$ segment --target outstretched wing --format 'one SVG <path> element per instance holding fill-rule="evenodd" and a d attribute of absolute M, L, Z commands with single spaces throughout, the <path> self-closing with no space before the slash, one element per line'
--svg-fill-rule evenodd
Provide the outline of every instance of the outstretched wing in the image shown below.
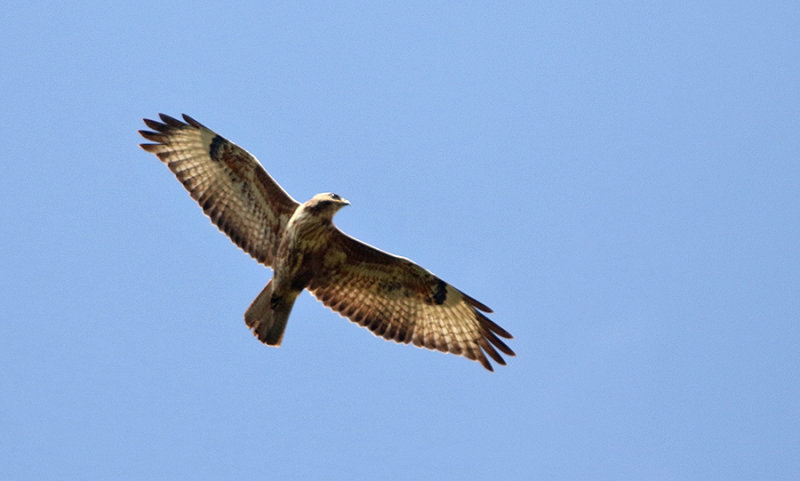
<path fill-rule="evenodd" d="M 211 221 L 237 245 L 254 258 L 266 266 L 272 265 L 281 232 L 299 204 L 275 182 L 251 154 L 184 114 L 184 122 L 160 113 L 161 122 L 144 119 L 145 124 L 154 131 L 138 131 L 143 137 L 157 143 L 140 145 L 143 149 L 154 154 L 165 163 L 199 204 Z"/>
<path fill-rule="evenodd" d="M 333 235 L 322 263 L 321 272 L 311 280 L 308 288 L 322 303 L 381 337 L 401 343 L 413 343 L 417 346 L 464 356 L 480 362 L 488 370 L 493 370 L 486 354 L 499 364 L 506 365 L 497 349 L 510 356 L 515 354 L 498 336 L 511 339 L 511 335 L 480 312 L 493 312 L 488 307 L 461 292 L 410 260 L 389 254 L 351 237 L 332 227 Z"/>

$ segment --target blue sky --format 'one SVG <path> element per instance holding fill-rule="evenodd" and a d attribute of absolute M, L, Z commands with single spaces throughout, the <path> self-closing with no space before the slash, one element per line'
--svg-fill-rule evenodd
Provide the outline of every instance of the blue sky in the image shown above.
<path fill-rule="evenodd" d="M 473 4 L 429 2 L 241 3 L 214 5 L 180 2 L 15 3 L 5 7 L 0 26 L 4 174 L 0 178 L 0 257 L 2 309 L 0 328 L 0 479 L 481 479 L 619 480 L 796 479 L 800 472 L 800 88 L 800 6 L 795 2 L 523 2 Z M 162 164 L 137 147 L 142 116 L 188 113 L 252 152 L 295 199 L 333 190 L 353 202 L 335 218 L 341 229 L 382 249 L 411 258 L 494 309 L 493 319 L 516 336 L 509 344 L 519 355 L 492 375 L 468 360 L 382 341 L 303 294 L 297 301 L 281 349 L 269 349 L 250 336 L 241 315 L 271 275 L 219 234 Z"/>

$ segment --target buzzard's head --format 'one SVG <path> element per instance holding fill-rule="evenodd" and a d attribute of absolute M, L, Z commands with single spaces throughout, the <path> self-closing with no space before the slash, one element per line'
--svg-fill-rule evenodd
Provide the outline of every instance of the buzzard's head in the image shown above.
<path fill-rule="evenodd" d="M 332 193 L 322 193 L 316 195 L 305 203 L 305 210 L 315 215 L 331 217 L 341 208 L 350 204 L 347 200 L 336 194 Z"/>

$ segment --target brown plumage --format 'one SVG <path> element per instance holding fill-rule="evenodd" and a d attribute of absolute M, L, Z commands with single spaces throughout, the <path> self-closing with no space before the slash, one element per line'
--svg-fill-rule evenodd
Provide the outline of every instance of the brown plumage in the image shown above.
<path fill-rule="evenodd" d="M 294 302 L 303 289 L 307 289 L 326 306 L 386 339 L 464 356 L 480 362 L 488 370 L 494 370 L 486 355 L 501 365 L 506 363 L 498 351 L 511 356 L 515 354 L 499 337 L 511 339 L 512 335 L 482 314 L 493 312 L 487 306 L 461 292 L 410 260 L 389 254 L 346 235 L 333 225 L 332 218 L 339 209 L 350 203 L 334 193 L 317 194 L 304 204 L 296 202 L 270 177 L 254 156 L 184 114 L 184 122 L 160 113 L 161 122 L 145 119 L 145 124 L 153 131 L 139 131 L 143 137 L 157 143 L 141 144 L 143 149 L 154 154 L 168 166 L 217 227 L 237 245 L 261 263 L 274 269 L 274 277 L 256 298 L 245 313 L 245 321 L 259 339 L 269 345 L 279 346 Z"/>

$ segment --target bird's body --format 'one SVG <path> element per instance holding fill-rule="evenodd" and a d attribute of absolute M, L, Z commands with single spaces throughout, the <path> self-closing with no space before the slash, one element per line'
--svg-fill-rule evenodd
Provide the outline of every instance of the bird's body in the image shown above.
<path fill-rule="evenodd" d="M 245 316 L 246 322 L 260 339 L 270 345 L 279 345 L 292 307 L 297 297 L 313 278 L 325 276 L 325 267 L 334 268 L 335 254 L 327 257 L 331 234 L 332 218 L 336 211 L 349 203 L 334 194 L 319 194 L 297 208 L 283 230 L 278 245 L 273 278 L 262 293 L 265 297 L 269 295 L 269 303 L 253 301 Z"/>
<path fill-rule="evenodd" d="M 269 345 L 280 345 L 292 306 L 303 289 L 307 289 L 327 306 L 384 338 L 460 355 L 479 361 L 488 369 L 493 370 L 485 354 L 501 364 L 506 364 L 495 348 L 508 355 L 515 355 L 498 337 L 512 338 L 510 334 L 480 312 L 492 312 L 488 308 L 407 259 L 386 253 L 342 233 L 332 222 L 335 213 L 350 202 L 333 193 L 317 194 L 302 205 L 291 198 L 266 172 L 252 155 L 184 114 L 185 123 L 162 114 L 160 122 L 145 119 L 145 123 L 156 132 L 140 131 L 142 136 L 157 143 L 140 145 L 144 149 L 157 155 L 173 172 L 216 225 L 240 247 L 263 264 L 273 268 L 274 276 L 245 312 L 245 321 L 261 341 Z"/>

